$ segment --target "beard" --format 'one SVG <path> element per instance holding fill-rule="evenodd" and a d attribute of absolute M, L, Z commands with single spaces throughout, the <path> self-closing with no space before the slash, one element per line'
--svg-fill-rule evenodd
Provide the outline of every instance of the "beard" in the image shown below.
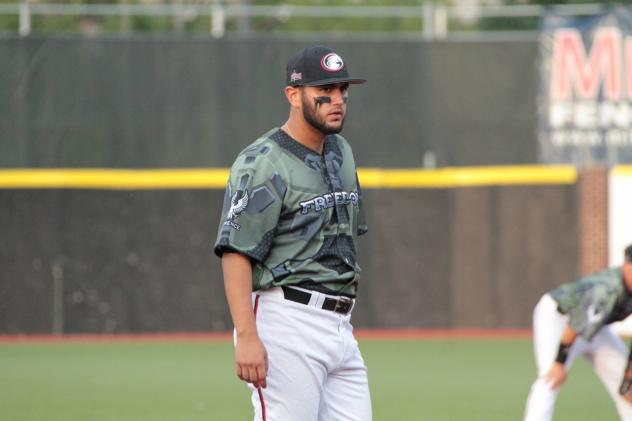
<path fill-rule="evenodd" d="M 344 115 L 342 118 L 338 126 L 332 126 L 327 124 L 324 117 L 322 118 L 317 115 L 318 106 L 313 102 L 308 101 L 308 99 L 303 96 L 302 99 L 302 108 L 303 116 L 307 123 L 315 129 L 322 133 L 326 135 L 337 134 L 341 132 L 344 124 Z"/>

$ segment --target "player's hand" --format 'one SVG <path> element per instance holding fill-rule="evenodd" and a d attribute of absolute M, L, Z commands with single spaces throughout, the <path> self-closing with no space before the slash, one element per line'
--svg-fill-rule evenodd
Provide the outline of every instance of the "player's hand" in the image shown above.
<path fill-rule="evenodd" d="M 555 362 L 552 367 L 549 371 L 544 377 L 545 382 L 549 385 L 552 390 L 559 388 L 566 380 L 566 375 L 567 377 L 565 366 L 559 362 Z"/>
<path fill-rule="evenodd" d="M 619 390 L 619 392 L 623 399 L 632 404 L 632 359 L 629 358 Z"/>
<path fill-rule="evenodd" d="M 629 403 L 632 404 L 632 379 L 628 379 L 624 378 L 620 387 L 620 388 L 619 392 L 623 399 Z"/>
<path fill-rule="evenodd" d="M 252 384 L 256 388 L 261 387 L 266 388 L 266 379 L 268 368 L 268 361 L 267 352 L 263 344 L 257 334 L 250 334 L 248 335 L 238 336 L 235 350 L 236 360 L 236 374 L 242 380 Z"/>

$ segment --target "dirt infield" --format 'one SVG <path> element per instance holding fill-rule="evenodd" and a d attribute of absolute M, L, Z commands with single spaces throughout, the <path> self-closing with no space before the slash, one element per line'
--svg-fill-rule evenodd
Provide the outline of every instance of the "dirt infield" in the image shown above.
<path fill-rule="evenodd" d="M 179 342 L 216 341 L 228 341 L 232 339 L 232 332 L 170 332 L 166 333 L 119 333 L 113 334 L 109 333 L 99 334 L 84 333 L 78 334 L 35 334 L 31 335 L 19 334 L 6 334 L 0 335 L 0 343 L 52 343 L 56 342 L 71 343 L 112 342 Z M 521 329 L 360 329 L 355 331 L 356 338 L 364 340 L 449 339 L 522 339 L 531 337 L 531 330 Z"/>

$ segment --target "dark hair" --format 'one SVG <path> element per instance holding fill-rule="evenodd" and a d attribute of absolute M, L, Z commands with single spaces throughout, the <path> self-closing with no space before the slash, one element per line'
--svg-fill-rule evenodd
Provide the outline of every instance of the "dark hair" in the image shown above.
<path fill-rule="evenodd" d="M 632 262 L 632 244 L 631 244 L 625 248 L 625 260 L 629 262 Z"/>

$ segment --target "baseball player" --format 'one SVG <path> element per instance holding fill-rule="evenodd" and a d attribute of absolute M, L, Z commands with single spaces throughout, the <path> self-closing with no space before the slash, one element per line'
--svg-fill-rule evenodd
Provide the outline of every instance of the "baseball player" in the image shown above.
<path fill-rule="evenodd" d="M 287 65 L 285 94 L 290 106 L 289 118 L 281 127 L 270 130 L 240 153 L 231 169 L 215 250 L 221 258 L 226 294 L 235 330 L 236 375 L 250 385 L 256 421 L 370 421 L 372 417 L 367 370 L 352 331 L 350 316 L 354 306 L 360 269 L 356 259 L 356 239 L 367 231 L 362 209 L 362 197 L 351 148 L 340 133 L 346 115 L 349 85 L 364 83 L 364 79 L 350 78 L 346 64 L 340 55 L 327 47 L 313 46 L 300 51 Z"/>
<path fill-rule="evenodd" d="M 567 373 L 576 357 L 581 355 L 586 358 L 614 401 L 618 412 L 622 420 L 632 420 L 632 405 L 622 397 L 626 392 L 622 380 L 628 359 L 628 351 L 622 340 L 613 333 L 609 324 L 623 319 L 632 313 L 632 244 L 625 249 L 623 266 L 611 268 L 582 278 L 575 282 L 565 284 L 544 295 L 535 307 L 533 324 L 534 348 L 538 376 L 531 388 L 526 407 L 524 420 L 529 421 L 540 421 L 552 419 L 556 397 L 560 386 L 565 382 Z"/>

